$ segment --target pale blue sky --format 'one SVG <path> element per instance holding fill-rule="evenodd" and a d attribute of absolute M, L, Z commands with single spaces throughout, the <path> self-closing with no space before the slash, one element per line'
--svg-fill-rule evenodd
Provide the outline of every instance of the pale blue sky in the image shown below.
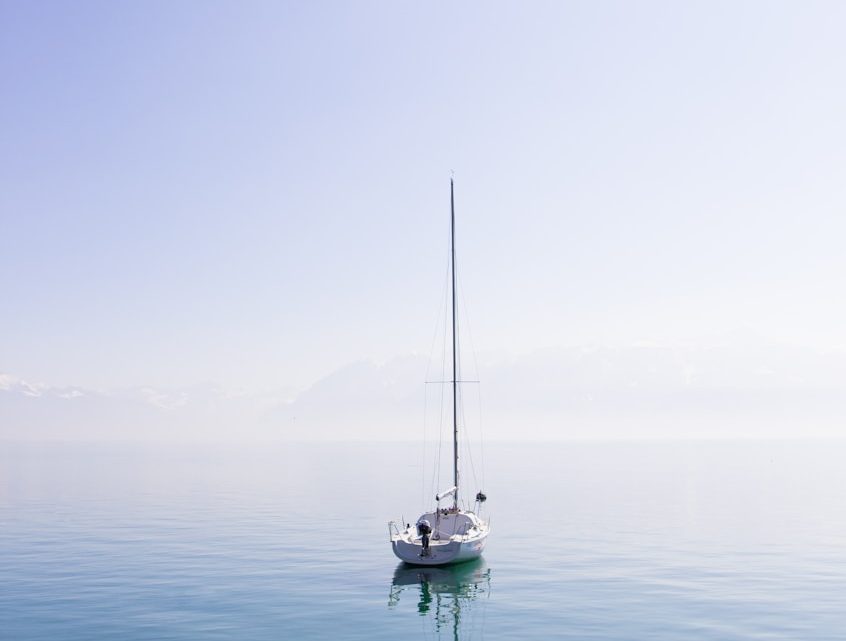
<path fill-rule="evenodd" d="M 751 2 L 418 3 L 10 2 L 0 2 L 0 372 L 53 384 L 104 388 L 140 385 L 177 386 L 211 380 L 233 389 L 301 388 L 352 360 L 388 358 L 429 348 L 444 273 L 450 169 L 456 172 L 460 259 L 477 350 L 519 353 L 550 346 L 650 341 L 695 343 L 744 328 L 771 338 L 828 349 L 846 346 L 844 215 L 846 208 L 846 4 Z"/>

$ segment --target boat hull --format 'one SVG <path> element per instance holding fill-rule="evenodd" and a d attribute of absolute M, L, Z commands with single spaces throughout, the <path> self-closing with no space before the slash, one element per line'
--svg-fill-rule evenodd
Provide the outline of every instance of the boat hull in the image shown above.
<path fill-rule="evenodd" d="M 450 540 L 442 542 L 432 542 L 429 547 L 428 554 L 424 554 L 422 542 L 409 536 L 398 535 L 393 537 L 391 541 L 393 552 L 400 559 L 409 564 L 425 566 L 438 566 L 464 562 L 479 558 L 484 550 L 487 540 L 488 533 L 484 532 L 476 536 L 462 540 Z"/>

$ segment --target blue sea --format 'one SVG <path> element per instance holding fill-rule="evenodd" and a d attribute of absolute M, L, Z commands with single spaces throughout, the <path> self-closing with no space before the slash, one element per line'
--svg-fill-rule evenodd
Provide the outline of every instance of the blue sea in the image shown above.
<path fill-rule="evenodd" d="M 416 518 L 421 502 L 421 458 L 417 444 L 376 443 L 239 445 L 0 444 L 0 638 L 7 640 L 369 639 L 830 640 L 846 639 L 846 443 L 839 441 L 658 441 L 488 444 L 485 451 L 486 506 L 493 530 L 483 560 L 446 569 L 420 569 L 402 566 L 389 550 L 387 521 Z"/>

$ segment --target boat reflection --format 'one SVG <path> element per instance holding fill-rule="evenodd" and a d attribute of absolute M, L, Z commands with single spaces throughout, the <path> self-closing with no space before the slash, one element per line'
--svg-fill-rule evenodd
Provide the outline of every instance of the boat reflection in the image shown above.
<path fill-rule="evenodd" d="M 450 634 L 451 638 L 482 638 L 484 632 L 483 627 L 484 601 L 489 594 L 491 572 L 482 558 L 453 566 L 435 567 L 411 566 L 401 562 L 395 570 L 389 596 L 388 608 L 401 608 L 401 602 L 416 602 L 417 611 L 419 615 L 430 619 L 437 639 L 443 634 Z"/>

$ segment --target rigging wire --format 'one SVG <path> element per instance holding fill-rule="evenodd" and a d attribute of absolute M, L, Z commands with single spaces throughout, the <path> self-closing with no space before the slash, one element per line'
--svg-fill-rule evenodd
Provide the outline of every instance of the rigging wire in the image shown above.
<path fill-rule="evenodd" d="M 432 480 L 432 487 L 430 496 L 435 494 L 440 490 L 436 489 L 440 483 L 441 468 L 445 409 L 444 386 L 440 385 L 440 392 L 439 424 L 438 431 L 438 452 L 435 471 Z M 446 367 L 446 339 L 443 340 L 441 371 L 442 377 Z M 444 307 L 444 337 L 446 331 L 447 309 L 446 304 Z"/>
<path fill-rule="evenodd" d="M 440 335 L 443 339 L 442 343 L 439 406 L 439 418 L 437 452 L 434 463 L 434 470 L 430 486 L 430 497 L 440 491 L 444 452 L 445 425 L 452 427 L 452 417 L 446 417 L 453 410 L 452 403 L 446 403 L 446 385 L 453 377 L 447 366 L 449 342 L 448 329 L 451 325 L 449 299 L 449 283 L 452 266 L 452 247 L 448 244 L 447 263 L 441 297 L 441 306 L 433 335 L 426 375 L 427 383 L 433 382 L 430 378 L 436 341 Z M 478 490 L 483 488 L 478 485 L 480 477 L 483 487 L 485 482 L 485 458 L 482 434 L 481 390 L 477 388 L 480 473 L 477 474 L 474 452 L 469 435 L 472 430 L 467 420 L 466 404 L 462 393 L 457 394 L 455 413 L 460 420 L 458 426 L 460 433 L 459 438 L 462 448 L 463 458 L 467 458 L 470 473 Z M 461 338 L 462 331 L 469 339 L 475 378 L 478 379 L 478 362 L 473 340 L 467 305 L 459 268 L 455 265 L 456 311 L 455 317 L 456 347 L 456 369 L 454 378 L 462 385 L 461 368 L 462 359 Z M 427 387 L 424 402 L 424 409 L 423 500 L 424 510 L 428 502 L 425 497 L 426 444 L 429 400 Z M 451 428 L 448 440 L 452 440 Z"/>
<path fill-rule="evenodd" d="M 466 454 L 469 464 L 471 474 L 477 489 L 481 489 L 478 484 L 479 480 L 479 475 L 477 475 L 473 452 L 473 448 L 469 437 L 470 427 L 466 417 L 465 404 L 463 395 L 458 397 L 460 402 L 459 409 L 463 427 L 461 436 L 462 440 L 463 450 Z M 456 280 L 458 285 L 459 312 L 463 311 L 463 318 L 467 325 L 467 334 L 469 331 L 469 317 L 467 311 L 466 299 L 463 288 L 460 273 L 458 271 Z M 475 359 L 475 351 L 471 340 L 471 351 L 473 355 L 475 370 L 474 374 L 478 379 L 478 365 Z M 457 353 L 458 362 L 461 363 L 461 352 L 460 348 Z M 459 344 L 461 339 L 459 333 Z M 481 464 L 484 465 L 483 459 Z"/>
<path fill-rule="evenodd" d="M 445 385 L 440 385 L 438 441 L 437 455 L 434 473 L 432 477 L 430 496 L 434 496 L 440 489 L 441 466 L 443 455 L 444 427 L 446 410 L 445 401 Z M 443 379 L 446 371 L 447 351 L 447 330 L 449 314 L 449 307 L 447 302 L 449 294 L 448 287 L 450 272 L 451 250 L 448 244 L 447 249 L 447 267 L 445 271 L 444 284 L 442 295 L 443 324 L 441 324 L 443 340 L 442 339 L 441 367 L 440 378 Z"/>
<path fill-rule="evenodd" d="M 463 282 L 459 279 L 458 283 L 459 287 L 459 292 L 462 305 L 461 309 L 464 314 L 466 328 L 466 332 L 470 345 L 470 352 L 473 360 L 474 374 L 474 378 L 478 380 L 480 378 L 477 354 L 474 343 L 472 329 L 469 318 L 469 313 L 463 286 Z M 481 384 L 477 388 L 478 426 L 480 458 L 480 468 L 481 487 L 478 489 L 484 489 L 485 485 L 485 460 L 482 405 Z"/>
<path fill-rule="evenodd" d="M 449 274 L 449 267 L 446 268 L 444 276 L 440 299 L 440 307 L 436 316 L 430 347 L 425 380 L 429 381 L 435 348 L 439 335 L 445 332 L 446 305 Z M 424 411 L 423 444 L 421 502 L 424 512 L 428 504 L 426 497 L 427 442 L 428 402 L 428 388 L 424 382 Z M 440 448 L 443 417 L 443 391 L 441 391 L 439 418 L 439 434 L 438 467 L 440 462 Z M 430 496 L 436 492 L 434 488 L 436 479 L 433 475 Z M 445 355 L 442 355 L 441 376 L 443 373 Z M 441 312 L 443 312 L 444 321 L 441 320 Z"/>

